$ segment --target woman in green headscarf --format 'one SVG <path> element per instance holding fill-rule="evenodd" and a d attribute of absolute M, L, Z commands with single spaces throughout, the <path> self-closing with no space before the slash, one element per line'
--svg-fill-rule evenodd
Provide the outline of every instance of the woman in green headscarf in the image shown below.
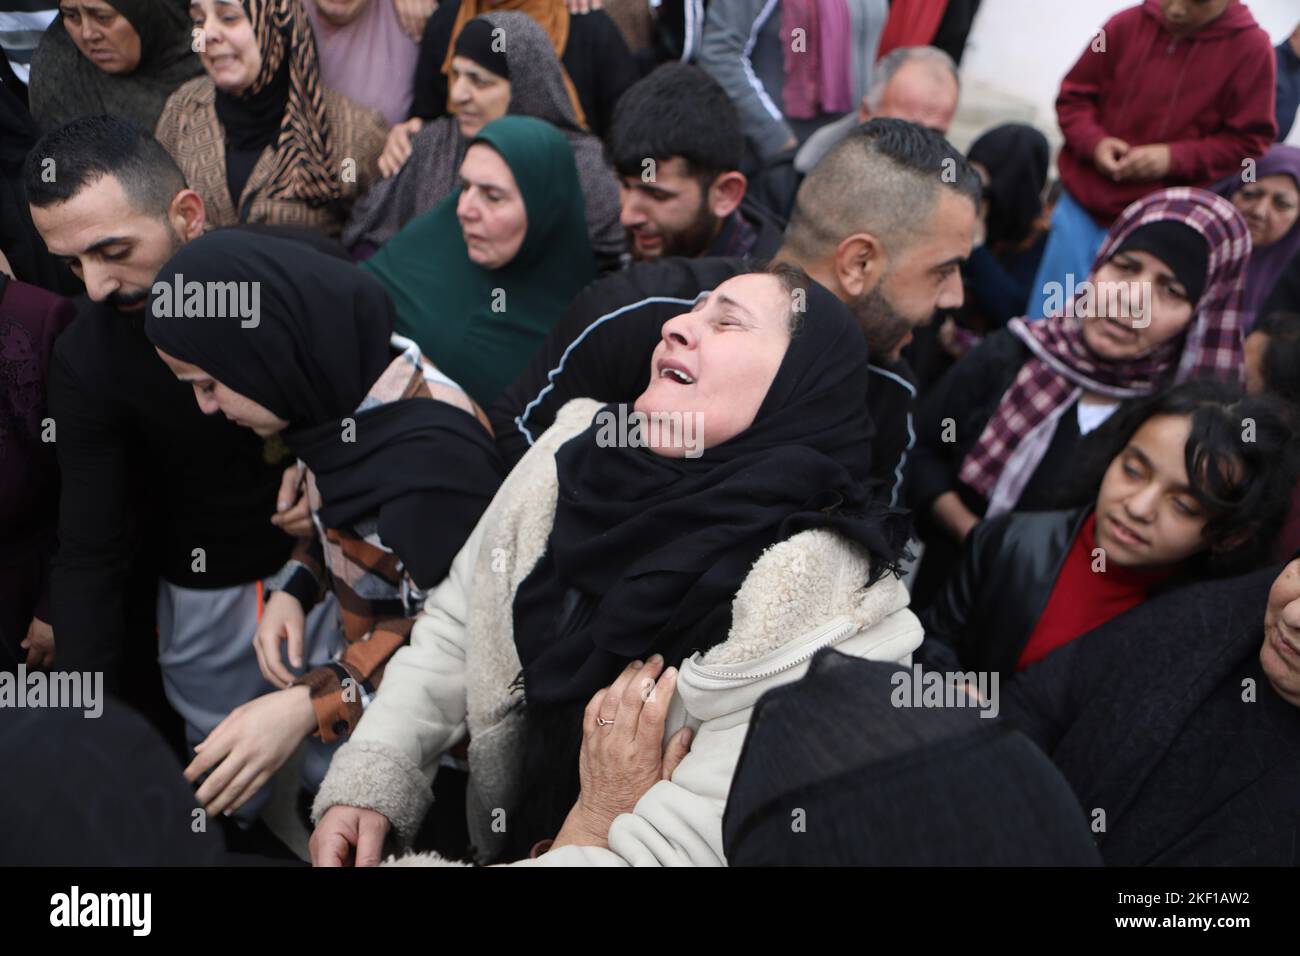
<path fill-rule="evenodd" d="M 530 117 L 509 115 L 487 124 L 471 142 L 460 170 L 460 187 L 428 213 L 413 220 L 363 265 L 385 286 L 397 309 L 397 333 L 414 339 L 433 363 L 457 382 L 486 409 L 516 377 L 576 294 L 595 277 L 595 263 L 589 244 L 582 193 L 571 148 L 565 136 L 549 123 Z"/>

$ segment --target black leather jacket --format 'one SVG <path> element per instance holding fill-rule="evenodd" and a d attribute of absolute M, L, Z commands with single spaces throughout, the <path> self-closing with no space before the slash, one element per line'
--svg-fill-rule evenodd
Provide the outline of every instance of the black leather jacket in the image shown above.
<path fill-rule="evenodd" d="M 1014 675 L 1018 660 L 1047 604 L 1064 561 L 1091 507 L 1044 512 L 1011 512 L 978 523 L 966 541 L 961 561 L 934 603 L 920 614 L 927 638 L 914 656 L 925 668 L 946 671 L 998 671 L 1004 680 Z"/>

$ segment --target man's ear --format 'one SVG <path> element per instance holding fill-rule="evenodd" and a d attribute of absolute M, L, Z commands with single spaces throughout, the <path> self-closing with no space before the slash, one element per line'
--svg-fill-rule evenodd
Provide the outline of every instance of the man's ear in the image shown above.
<path fill-rule="evenodd" d="M 873 117 L 867 96 L 864 95 L 860 100 L 857 112 L 858 126 L 867 122 Z"/>
<path fill-rule="evenodd" d="M 746 177 L 738 171 L 722 172 L 709 187 L 708 198 L 708 205 L 714 216 L 720 219 L 727 217 L 742 203 L 747 187 Z"/>
<path fill-rule="evenodd" d="M 168 219 L 174 230 L 187 242 L 197 238 L 203 234 L 206 221 L 206 210 L 201 196 L 196 192 L 187 188 L 177 193 L 168 208 Z"/>
<path fill-rule="evenodd" d="M 883 245 L 874 235 L 867 233 L 857 233 L 843 239 L 837 246 L 835 256 L 835 272 L 837 281 L 849 300 L 856 299 L 872 291 L 884 276 L 887 266 L 887 259 Z"/>

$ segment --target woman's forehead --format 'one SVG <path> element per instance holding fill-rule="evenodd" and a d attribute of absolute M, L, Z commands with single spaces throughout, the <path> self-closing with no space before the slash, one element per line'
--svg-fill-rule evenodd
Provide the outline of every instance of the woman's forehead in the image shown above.
<path fill-rule="evenodd" d="M 749 273 L 736 276 L 723 282 L 713 290 L 713 296 L 719 300 L 728 300 L 751 309 L 758 309 L 772 304 L 775 298 L 782 290 L 778 279 L 774 276 L 764 273 Z"/>

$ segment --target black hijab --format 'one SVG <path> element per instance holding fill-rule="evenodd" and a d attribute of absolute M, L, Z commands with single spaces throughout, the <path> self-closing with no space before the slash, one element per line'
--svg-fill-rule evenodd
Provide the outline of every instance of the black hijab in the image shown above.
<path fill-rule="evenodd" d="M 0 85 L 0 248 L 8 259 L 17 279 L 62 294 L 77 294 L 81 286 L 65 266 L 49 253 L 31 218 L 23 177 L 25 158 L 39 136 L 36 125 L 23 98 L 7 82 Z M 0 74 L 12 75 L 5 52 L 0 48 Z"/>
<path fill-rule="evenodd" d="M 659 652 L 673 665 L 726 639 L 731 623 L 731 601 L 762 550 L 802 530 L 827 526 L 871 551 L 873 580 L 896 565 L 906 534 L 901 518 L 880 502 L 869 485 L 871 424 L 863 399 L 868 387 L 867 349 L 861 331 L 841 302 L 819 284 L 809 283 L 806 312 L 751 427 L 694 459 L 661 457 L 644 448 L 598 446 L 599 419 L 557 452 L 558 496 L 555 520 L 544 556 L 519 589 L 514 602 L 514 632 L 529 704 L 583 701 L 615 678 L 628 661 Z"/>
<path fill-rule="evenodd" d="M 856 659 L 828 649 L 816 655 L 804 679 L 766 693 L 756 705 L 726 803 L 723 825 L 724 852 L 729 865 L 952 866 L 1087 866 L 1101 863 L 1082 808 L 1064 777 L 1028 738 L 971 707 L 895 707 L 895 694 L 914 680 L 912 672 L 886 663 Z M 805 828 L 792 827 L 801 810 Z"/>
<path fill-rule="evenodd" d="M 417 398 L 395 401 L 357 411 L 373 384 L 398 356 L 390 341 L 394 310 L 381 286 L 363 272 L 300 243 L 220 229 L 185 245 L 160 272 L 150 303 L 145 333 L 166 353 L 197 366 L 225 385 L 290 422 L 284 434 L 288 447 L 314 471 L 322 502 L 320 518 L 325 527 L 343 527 L 377 513 L 379 537 L 399 556 L 418 586 L 427 589 L 441 580 L 501 481 L 501 469 L 493 441 L 473 416 L 444 402 Z M 159 300 L 160 284 L 172 284 L 176 275 L 188 283 L 260 283 L 260 312 L 256 326 L 244 328 L 240 317 L 166 316 Z M 344 418 L 356 423 L 347 441 Z"/>
<path fill-rule="evenodd" d="M 1050 146 L 1042 133 L 1030 126 L 1019 124 L 1005 124 L 991 130 L 978 138 L 970 148 L 967 158 L 984 166 L 990 175 L 990 183 L 986 189 L 986 196 L 990 201 L 987 241 L 990 246 L 1005 242 L 1020 242 L 1028 236 L 1034 221 L 1042 212 L 1042 196 L 1049 168 Z"/>
<path fill-rule="evenodd" d="M 214 109 L 224 131 L 228 189 L 232 203 L 237 208 L 246 183 L 263 151 L 278 140 L 290 89 L 290 62 L 287 57 L 266 85 L 254 92 L 235 97 L 215 87 Z"/>
<path fill-rule="evenodd" d="M 867 346 L 858 326 L 841 302 L 819 284 L 809 282 L 805 312 L 751 428 L 695 459 L 668 459 L 641 448 L 598 446 L 600 419 L 557 451 L 558 493 L 555 520 L 542 558 L 517 591 L 514 603 L 514 639 L 521 663 L 525 713 L 522 785 L 502 859 L 525 855 L 533 842 L 554 835 L 576 797 L 583 708 L 596 690 L 611 683 L 628 661 L 660 652 L 670 666 L 727 639 L 733 598 L 763 549 L 802 530 L 826 527 L 869 549 L 872 581 L 896 566 L 908 533 L 903 514 L 888 508 L 869 482 L 872 428 L 864 401 L 868 386 Z"/>

